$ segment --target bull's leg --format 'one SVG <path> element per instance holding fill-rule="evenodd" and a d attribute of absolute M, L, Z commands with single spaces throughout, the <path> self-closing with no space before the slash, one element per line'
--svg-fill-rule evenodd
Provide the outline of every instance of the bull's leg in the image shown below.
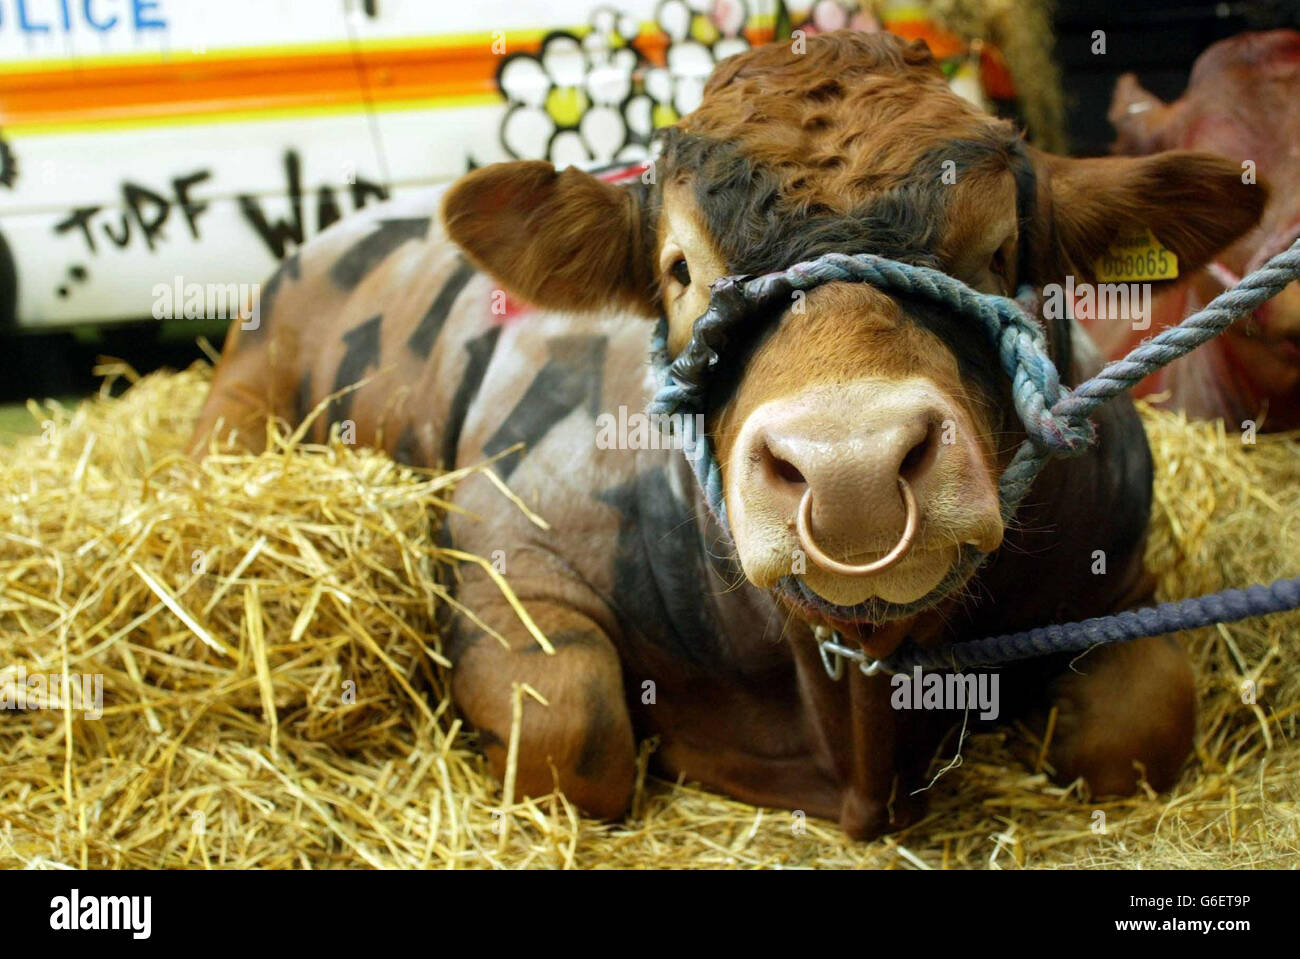
<path fill-rule="evenodd" d="M 1142 778 L 1160 792 L 1172 786 L 1192 746 L 1195 726 L 1195 683 L 1187 656 L 1174 637 L 1157 637 L 1103 647 L 1080 658 L 1055 683 L 1052 700 L 1059 711 L 1048 757 L 1060 780 L 1069 782 L 1082 775 L 1094 795 L 1130 794 Z"/>
<path fill-rule="evenodd" d="M 294 414 L 292 399 L 270 367 L 268 351 L 264 349 L 241 349 L 239 323 L 231 325 L 222 356 L 215 370 L 212 386 L 197 420 L 188 451 L 191 458 L 200 459 L 205 455 L 213 438 L 220 443 L 233 436 L 242 451 L 259 453 L 265 445 L 267 420 L 275 416 L 289 420 Z"/>
<path fill-rule="evenodd" d="M 545 706 L 524 694 L 516 774 L 516 797 L 546 795 L 557 787 L 585 813 L 600 818 L 615 818 L 626 812 L 634 786 L 635 744 L 625 699 L 620 663 L 611 640 L 593 619 L 575 610 L 553 602 L 525 602 L 527 609 L 556 650 L 547 654 L 500 596 L 488 599 L 481 592 L 465 604 L 507 641 L 508 649 L 499 639 L 459 616 L 450 646 L 453 698 L 464 717 L 478 732 L 493 774 L 505 779 L 515 684 L 528 684 L 550 704 Z"/>
<path fill-rule="evenodd" d="M 796 642 L 793 647 L 818 762 L 841 784 L 836 816 L 845 832 L 854 839 L 870 839 L 913 823 L 924 814 L 925 798 L 912 794 L 949 720 L 935 717 L 904 717 L 891 707 L 891 683 L 888 675 L 865 676 L 854 664 L 846 664 L 844 678 L 834 681 L 827 676 L 813 641 Z"/>

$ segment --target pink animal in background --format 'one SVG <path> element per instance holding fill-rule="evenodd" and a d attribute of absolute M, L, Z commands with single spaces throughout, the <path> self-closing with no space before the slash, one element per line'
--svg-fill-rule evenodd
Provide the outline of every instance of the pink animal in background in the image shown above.
<path fill-rule="evenodd" d="M 1119 358 L 1137 343 L 1174 324 L 1300 237 L 1300 31 L 1279 30 L 1242 34 L 1211 46 L 1195 62 L 1187 89 L 1179 99 L 1167 104 L 1142 88 L 1133 74 L 1124 74 L 1117 83 L 1108 117 L 1118 131 L 1114 153 L 1140 156 L 1180 147 L 1216 153 L 1241 163 L 1243 177 L 1269 191 L 1262 220 L 1202 269 L 1184 271 L 1173 283 L 1156 284 L 1149 325 L 1124 318 L 1082 319 L 1107 358 Z M 1300 428 L 1300 282 L 1295 282 L 1253 314 L 1238 321 L 1229 332 L 1144 381 L 1135 392 L 1159 406 L 1182 410 L 1194 418 L 1220 418 L 1239 427 L 1246 419 L 1272 431 Z"/>

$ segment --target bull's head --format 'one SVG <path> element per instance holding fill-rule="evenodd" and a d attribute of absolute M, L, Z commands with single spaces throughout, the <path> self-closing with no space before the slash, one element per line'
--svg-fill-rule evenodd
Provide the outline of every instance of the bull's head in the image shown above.
<path fill-rule="evenodd" d="M 1218 257 L 1212 269 L 1191 277 L 1197 301 L 1205 302 L 1236 278 L 1256 268 L 1300 238 L 1300 31 L 1281 30 L 1244 34 L 1216 43 L 1197 60 L 1184 96 L 1167 105 L 1141 87 L 1132 73 L 1121 77 L 1113 97 L 1109 118 L 1120 133 L 1114 149 L 1125 154 L 1146 154 L 1174 148 L 1205 150 L 1233 159 L 1241 173 L 1251 174 L 1270 183 L 1269 199 L 1257 228 L 1244 234 Z M 1300 428 L 1300 282 L 1294 282 L 1250 317 L 1238 322 L 1224 337 L 1232 367 L 1220 389 L 1242 393 L 1240 405 L 1247 416 L 1267 405 L 1271 424 L 1280 428 Z"/>
<path fill-rule="evenodd" d="M 682 349 L 709 301 L 711 282 L 724 275 L 769 273 L 828 252 L 873 253 L 939 269 L 984 292 L 1010 294 L 1020 285 L 1091 279 L 1094 262 L 1121 233 L 1148 226 L 1190 269 L 1253 226 L 1264 201 L 1262 188 L 1243 185 L 1237 165 L 1208 155 L 1178 151 L 1142 158 L 1060 159 L 1029 149 L 1010 125 L 981 113 L 951 92 L 924 45 L 909 46 L 890 36 L 843 32 L 809 38 L 804 54 L 777 43 L 720 63 L 697 111 L 664 134 L 654 185 L 614 186 L 572 169 L 559 173 L 541 161 L 503 164 L 473 172 L 448 192 L 443 213 L 451 235 L 475 261 L 526 300 L 557 309 L 592 310 L 618 305 L 667 321 L 670 353 Z M 865 284 L 829 283 L 794 301 L 778 316 L 755 317 L 749 341 L 730 343 L 707 426 L 723 473 L 726 507 L 740 562 L 751 583 L 768 589 L 794 572 L 814 595 L 842 609 L 912 604 L 947 583 L 965 543 L 991 553 L 1003 539 L 996 478 L 1022 437 L 994 351 L 970 321 L 921 304 L 893 299 Z M 1068 366 L 1069 330 L 1047 331 L 1057 362 Z M 895 560 L 880 562 L 903 539 L 910 512 L 916 534 Z"/>

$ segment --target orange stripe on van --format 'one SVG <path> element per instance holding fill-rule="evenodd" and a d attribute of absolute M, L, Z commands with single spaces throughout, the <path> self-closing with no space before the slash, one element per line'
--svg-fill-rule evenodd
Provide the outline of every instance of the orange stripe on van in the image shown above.
<path fill-rule="evenodd" d="M 82 125 L 186 115 L 196 118 L 218 113 L 274 111 L 365 104 L 363 76 L 369 97 L 377 102 L 415 98 L 453 98 L 494 93 L 498 59 L 488 48 L 477 45 L 466 47 L 369 51 L 361 55 L 350 50 L 295 55 L 291 49 L 263 58 L 218 54 L 172 62 L 138 62 L 82 68 L 41 69 L 0 73 L 0 125 L 26 127 Z"/>
<path fill-rule="evenodd" d="M 502 58 L 493 53 L 490 38 L 465 36 L 368 45 L 357 51 L 343 43 L 295 51 L 293 46 L 258 52 L 215 51 L 205 55 L 184 55 L 167 61 L 133 56 L 80 63 L 4 64 L 0 74 L 0 126 L 31 132 L 57 129 L 213 120 L 237 115 L 240 119 L 363 109 L 368 99 L 381 109 L 499 100 L 495 77 Z M 646 31 L 635 45 L 651 64 L 663 65 L 667 41 L 658 31 Z M 507 38 L 508 52 L 538 52 L 538 32 Z M 770 26 L 746 29 L 746 37 L 753 45 L 769 41 L 773 32 Z"/>

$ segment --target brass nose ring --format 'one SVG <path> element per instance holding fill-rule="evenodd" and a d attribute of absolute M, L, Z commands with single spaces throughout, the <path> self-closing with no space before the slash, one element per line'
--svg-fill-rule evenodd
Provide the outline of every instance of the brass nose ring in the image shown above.
<path fill-rule="evenodd" d="M 901 537 L 895 546 L 883 557 L 866 564 L 854 565 L 841 562 L 830 557 L 815 544 L 811 531 L 812 488 L 807 488 L 801 500 L 796 519 L 796 533 L 801 544 L 811 561 L 828 572 L 853 577 L 875 574 L 891 568 L 903 558 L 913 545 L 919 525 L 919 511 L 915 496 L 906 480 L 899 476 L 898 480 L 906 510 L 906 523 Z"/>

